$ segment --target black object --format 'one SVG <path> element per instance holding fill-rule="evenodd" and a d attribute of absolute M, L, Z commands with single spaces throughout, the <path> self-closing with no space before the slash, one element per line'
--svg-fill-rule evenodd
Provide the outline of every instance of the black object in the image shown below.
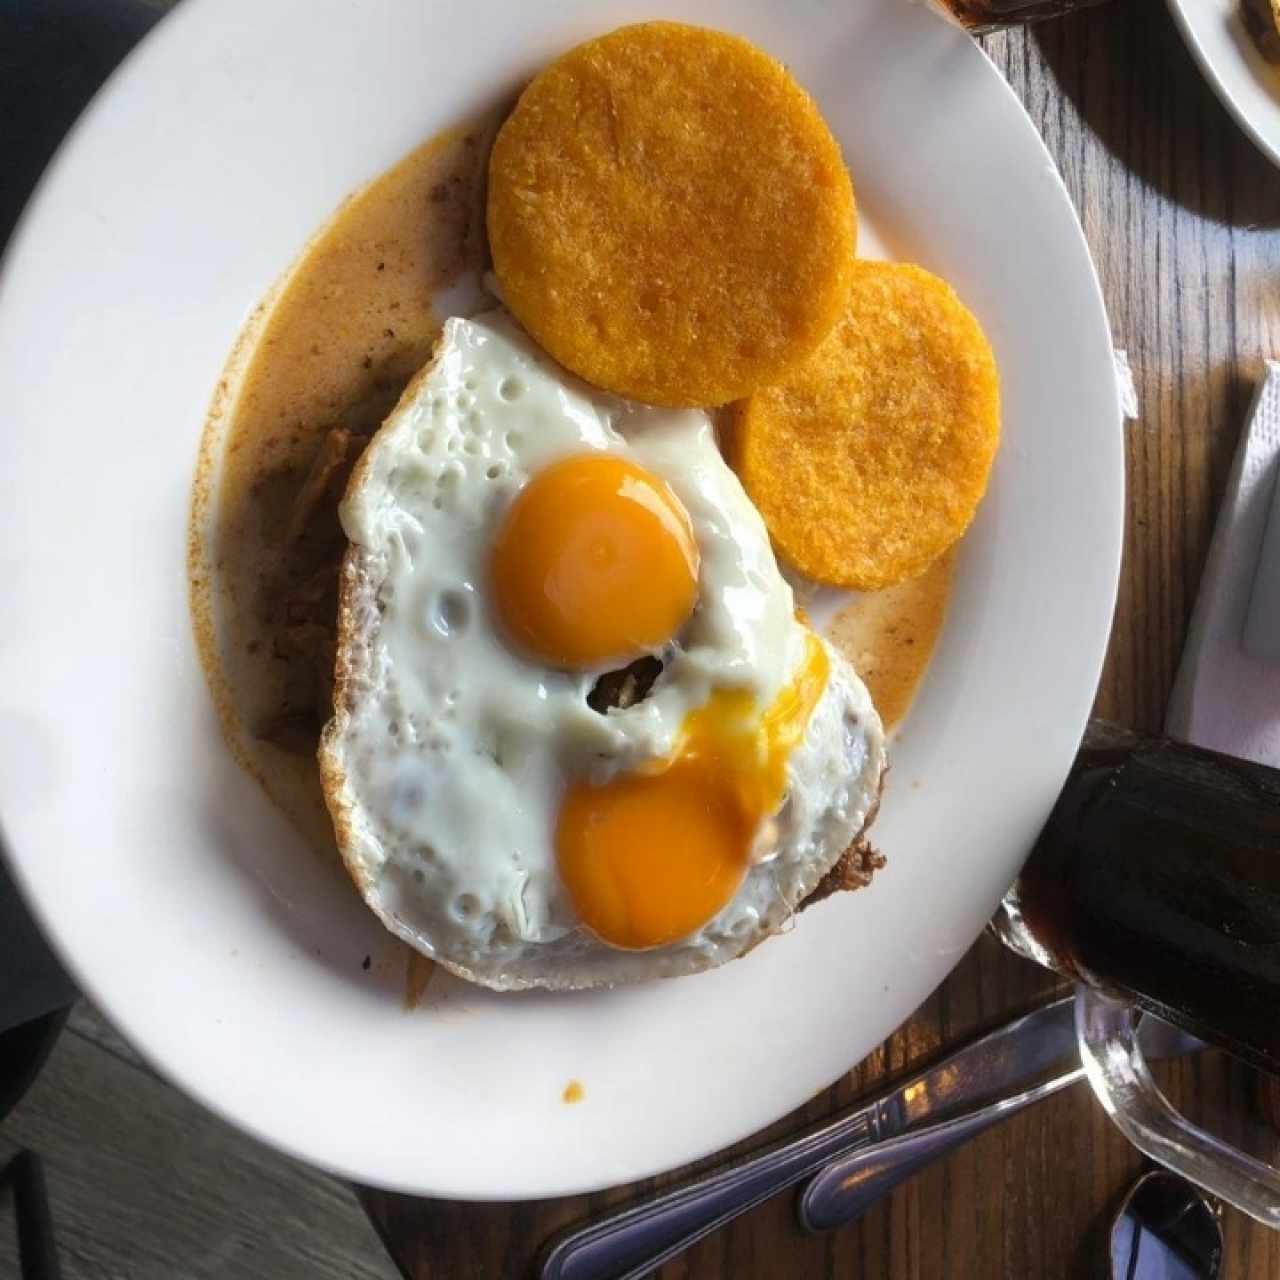
<path fill-rule="evenodd" d="M 68 1006 L 76 999 L 77 990 L 47 946 L 28 913 L 0 857 L 0 1033 L 42 1018 L 46 1015 Z M 4 1099 L 13 1072 L 9 1065 L 20 1052 L 20 1037 L 19 1043 L 12 1046 L 6 1043 L 0 1053 L 0 1119 L 9 1108 Z"/>
<path fill-rule="evenodd" d="M 0 251 L 4 248 L 21 210 L 62 137 L 109 74 L 137 42 L 172 5 L 175 0 L 0 0 L 0 118 L 6 123 L 0 138 Z M 10 880 L 0 856 L 0 1120 L 13 1108 L 38 1074 L 65 1021 L 77 990 L 42 940 Z M 61 1280 L 41 1160 L 35 1152 L 23 1150 L 0 1171 L 0 1191 L 12 1187 L 22 1280 Z"/>
<path fill-rule="evenodd" d="M 1114 1218 L 1109 1237 L 1110 1273 L 1112 1280 L 1216 1280 L 1220 1272 L 1223 1244 L 1218 1212 L 1205 1196 L 1192 1183 L 1166 1170 L 1154 1170 L 1139 1178 L 1126 1196 Z"/>
<path fill-rule="evenodd" d="M 5 126 L 0 136 L 0 173 L 0 249 L 4 245 L 20 211 L 56 147 L 99 86 L 148 29 L 172 6 L 173 0 L 0 0 L 0 116 Z"/>
<path fill-rule="evenodd" d="M 37 1076 L 59 1035 L 70 1011 L 69 1006 L 57 1009 L 0 1033 L 0 1121 L 4 1118 L 20 1100 Z"/>
<path fill-rule="evenodd" d="M 30 1150 L 20 1150 L 0 1172 L 0 1188 L 12 1187 L 19 1244 L 19 1256 L 22 1280 L 60 1280 L 61 1272 L 54 1240 L 42 1163 L 38 1155 Z"/>
<path fill-rule="evenodd" d="M 40 1071 L 66 1021 L 76 992 L 34 929 L 0 863 L 0 965 L 12 960 L 14 969 L 0 968 L 0 994 L 6 996 L 0 1014 L 51 1004 L 55 1005 L 0 1032 L 0 1121 L 16 1106 Z M 12 1190 L 22 1280 L 61 1280 L 42 1163 L 37 1153 L 22 1149 L 0 1172 L 0 1191 L 9 1186 Z M 24 975 L 32 981 L 29 987 L 18 985 Z"/>

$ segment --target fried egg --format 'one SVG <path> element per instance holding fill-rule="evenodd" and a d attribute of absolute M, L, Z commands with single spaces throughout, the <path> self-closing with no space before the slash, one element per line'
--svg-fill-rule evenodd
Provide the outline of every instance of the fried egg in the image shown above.
<path fill-rule="evenodd" d="M 434 357 L 369 444 L 340 509 L 351 547 L 344 563 L 335 713 L 320 747 L 325 789 L 342 854 L 366 901 L 394 934 L 466 978 L 497 988 L 578 988 L 694 972 L 736 957 L 782 926 L 866 824 L 878 797 L 884 754 L 881 721 L 851 667 L 799 619 L 760 517 L 722 457 L 707 413 L 635 405 L 586 386 L 543 354 L 504 311 L 448 321 Z M 659 672 L 644 696 L 628 705 L 605 705 L 601 682 L 640 659 Z"/>

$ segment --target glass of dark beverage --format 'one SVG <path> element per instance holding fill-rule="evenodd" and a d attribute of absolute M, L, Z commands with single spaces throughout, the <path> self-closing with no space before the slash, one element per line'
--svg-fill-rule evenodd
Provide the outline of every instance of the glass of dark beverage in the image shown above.
<path fill-rule="evenodd" d="M 1261 1155 L 1244 1151 L 1192 1123 L 1169 1104 L 1150 1076 L 1135 1034 L 1136 1014 L 1142 1009 L 1178 1024 L 1262 1073 L 1252 1097 L 1280 1097 L 1280 775 L 1280 771 L 1168 740 L 1143 739 L 1110 725 L 1092 724 L 1054 811 L 993 923 L 997 932 L 1013 950 L 1078 980 L 1077 1028 L 1084 1065 L 1097 1097 L 1128 1138 L 1142 1151 L 1273 1228 L 1280 1228 L 1280 1132 Z"/>

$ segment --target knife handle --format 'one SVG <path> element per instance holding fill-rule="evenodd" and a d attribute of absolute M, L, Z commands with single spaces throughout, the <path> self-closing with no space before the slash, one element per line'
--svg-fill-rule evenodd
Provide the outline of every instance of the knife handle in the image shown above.
<path fill-rule="evenodd" d="M 1051 1071 L 1061 1075 L 1063 1060 L 1078 1062 L 1070 996 L 1042 1006 L 991 1031 L 855 1109 L 712 1172 L 589 1223 L 568 1228 L 552 1239 L 540 1258 L 539 1280 L 635 1280 L 744 1212 L 820 1170 L 827 1162 L 891 1141 L 908 1129 L 919 1130 L 993 1104 L 997 1115 L 1011 1093 Z"/>
<path fill-rule="evenodd" d="M 875 1203 L 907 1179 L 992 1126 L 1083 1078 L 1083 1068 L 1076 1068 L 1060 1074 L 1028 1090 L 955 1117 L 833 1160 L 817 1173 L 799 1195 L 797 1213 L 801 1226 L 810 1231 L 827 1231 L 860 1218 Z"/>
<path fill-rule="evenodd" d="M 627 1209 L 584 1226 L 571 1227 L 554 1238 L 541 1255 L 537 1274 L 543 1280 L 636 1280 L 743 1213 L 803 1179 L 835 1155 L 873 1143 L 880 1133 L 880 1110 L 876 1101 L 836 1121 L 784 1140 L 723 1169 L 648 1198 Z"/>

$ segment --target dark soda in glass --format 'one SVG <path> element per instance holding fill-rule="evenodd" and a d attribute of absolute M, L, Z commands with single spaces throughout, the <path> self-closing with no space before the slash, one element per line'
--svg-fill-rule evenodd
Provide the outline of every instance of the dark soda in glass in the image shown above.
<path fill-rule="evenodd" d="M 1166 739 L 1145 739 L 1096 721 L 1090 728 L 1058 803 L 995 922 L 998 933 L 1015 949 L 1070 976 L 1122 996 L 1270 1072 L 1280 1072 L 1280 771 Z"/>

